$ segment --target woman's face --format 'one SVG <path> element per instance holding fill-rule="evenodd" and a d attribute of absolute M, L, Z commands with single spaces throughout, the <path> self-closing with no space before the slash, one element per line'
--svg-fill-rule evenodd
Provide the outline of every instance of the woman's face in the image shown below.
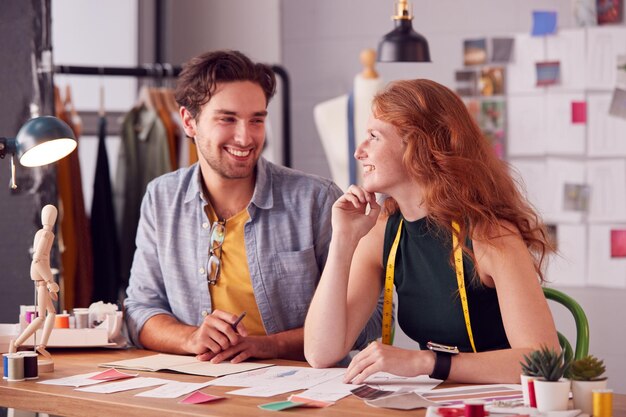
<path fill-rule="evenodd" d="M 363 172 L 363 187 L 370 192 L 378 192 L 393 195 L 393 190 L 411 181 L 403 165 L 402 160 L 406 145 L 398 133 L 396 128 L 391 124 L 371 116 L 368 121 L 367 130 L 368 137 L 359 146 L 355 152 L 355 158 L 361 163 Z"/>

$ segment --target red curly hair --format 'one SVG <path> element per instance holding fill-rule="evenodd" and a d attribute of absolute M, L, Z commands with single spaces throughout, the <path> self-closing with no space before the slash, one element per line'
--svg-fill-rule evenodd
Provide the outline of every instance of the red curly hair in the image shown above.
<path fill-rule="evenodd" d="M 473 252 L 466 244 L 467 238 L 479 238 L 487 242 L 496 237 L 503 226 L 513 233 L 518 233 L 508 225 L 516 227 L 533 257 L 536 271 L 543 283 L 542 268 L 546 255 L 554 250 L 549 240 L 544 226 L 534 209 L 522 194 L 510 174 L 508 164 L 498 158 L 459 97 L 446 87 L 429 79 L 393 81 L 373 98 L 373 111 L 376 118 L 394 125 L 407 147 L 403 156 L 403 164 L 407 172 L 423 189 L 424 202 L 428 208 L 428 218 L 440 227 L 453 233 L 451 222 L 455 221 L 460 225 L 459 242 L 464 252 L 476 263 Z M 395 213 L 398 209 L 397 203 L 389 197 L 384 205 L 386 214 Z M 453 254 L 451 250 L 450 260 L 453 265 Z"/>

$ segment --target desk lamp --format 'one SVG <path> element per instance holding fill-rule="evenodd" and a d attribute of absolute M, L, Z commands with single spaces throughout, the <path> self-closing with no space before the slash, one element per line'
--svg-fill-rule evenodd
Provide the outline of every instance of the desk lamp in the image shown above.
<path fill-rule="evenodd" d="M 21 164 L 27 167 L 35 167 L 45 165 L 56 161 L 68 155 L 78 146 L 71 128 L 64 122 L 56 117 L 48 116 L 42 116 L 28 120 L 21 128 L 15 138 L 0 137 L 0 159 L 4 159 L 8 153 L 11 157 L 11 189 L 17 188 L 15 181 L 15 169 L 14 158 L 16 154 Z"/>
<path fill-rule="evenodd" d="M 384 36 L 380 42 L 378 48 L 378 62 L 431 62 L 428 43 L 425 37 L 413 30 L 412 25 L 412 21 L 413 17 L 407 0 L 399 0 L 394 3 L 395 13 L 393 17 L 395 28 Z"/>

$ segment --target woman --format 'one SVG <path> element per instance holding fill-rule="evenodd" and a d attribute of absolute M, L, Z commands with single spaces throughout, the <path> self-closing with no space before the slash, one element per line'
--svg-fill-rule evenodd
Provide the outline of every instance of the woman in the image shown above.
<path fill-rule="evenodd" d="M 373 99 L 373 115 L 368 124 L 368 138 L 354 153 L 363 168 L 363 187 L 353 185 L 333 206 L 332 220 L 333 232 L 328 259 L 305 323 L 305 356 L 313 367 L 331 366 L 345 356 L 374 309 L 386 278 L 394 283 L 398 294 L 398 321 L 403 330 L 424 349 L 429 341 L 458 347 L 461 353 L 457 355 L 426 350 L 407 350 L 375 342 L 355 356 L 346 373 L 345 382 L 361 383 L 372 373 L 384 371 L 403 376 L 425 375 L 467 383 L 518 383 L 523 355 L 544 345 L 560 350 L 554 323 L 540 284 L 543 280 L 541 268 L 545 255 L 551 250 L 543 227 L 534 211 L 518 191 L 505 163 L 497 158 L 460 99 L 448 88 L 427 79 L 393 82 Z M 457 237 L 463 255 L 459 265 L 454 261 L 453 236 Z M 375 200 L 375 191 L 388 196 L 383 209 Z"/>

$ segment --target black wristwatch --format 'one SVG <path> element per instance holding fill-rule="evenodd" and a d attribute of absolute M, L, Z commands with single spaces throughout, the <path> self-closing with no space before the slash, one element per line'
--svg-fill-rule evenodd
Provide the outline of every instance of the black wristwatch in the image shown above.
<path fill-rule="evenodd" d="M 442 380 L 446 380 L 449 376 L 451 365 L 451 357 L 459 353 L 458 347 L 445 345 L 432 342 L 428 342 L 427 347 L 436 354 L 435 363 L 433 371 L 429 376 L 430 378 Z"/>

